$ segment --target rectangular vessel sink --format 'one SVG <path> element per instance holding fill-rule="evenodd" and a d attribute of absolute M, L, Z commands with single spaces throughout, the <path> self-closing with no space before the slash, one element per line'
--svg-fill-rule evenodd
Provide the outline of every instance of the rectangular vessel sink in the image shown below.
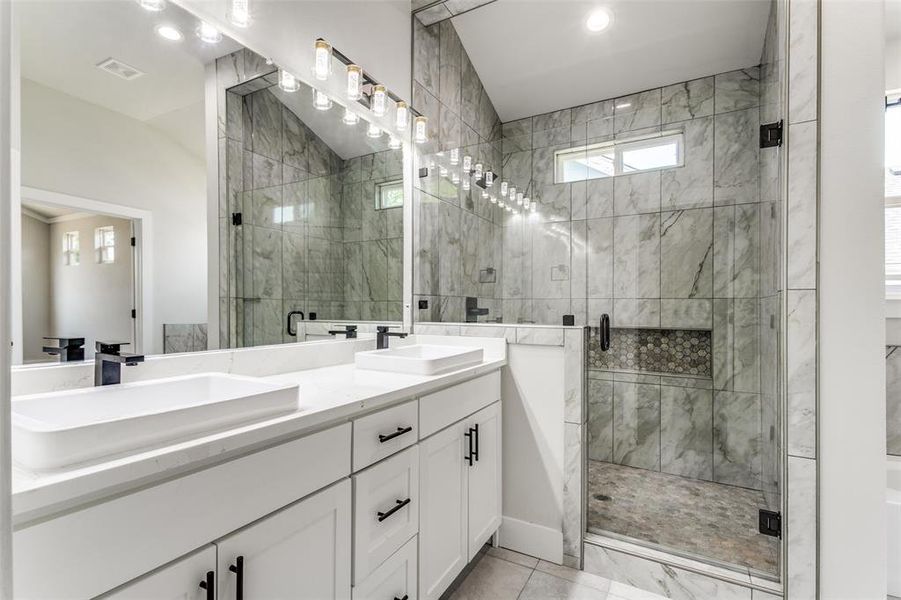
<path fill-rule="evenodd" d="M 483 348 L 418 344 L 408 346 L 355 353 L 355 363 L 358 368 L 410 374 L 419 375 L 433 375 L 447 371 L 460 369 L 481 363 L 483 359 Z"/>
<path fill-rule="evenodd" d="M 218 373 L 207 373 L 141 382 L 13 397 L 12 403 L 12 432 L 13 458 L 17 464 L 33 469 L 54 469 L 212 431 L 220 430 L 298 410 L 297 384 L 280 384 L 249 377 Z"/>

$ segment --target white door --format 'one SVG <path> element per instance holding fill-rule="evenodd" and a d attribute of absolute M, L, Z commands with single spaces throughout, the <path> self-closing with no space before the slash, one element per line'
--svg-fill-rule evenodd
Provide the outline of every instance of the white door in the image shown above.
<path fill-rule="evenodd" d="M 201 550 L 166 566 L 151 574 L 140 578 L 123 586 L 112 592 L 100 597 L 106 600 L 216 600 L 215 587 L 216 549 L 212 544 Z"/>
<path fill-rule="evenodd" d="M 473 457 L 472 466 L 467 465 L 468 479 L 468 557 L 471 561 L 480 549 L 500 526 L 502 510 L 501 479 L 501 404 L 497 402 L 483 409 L 465 421 L 465 426 L 472 439 Z"/>
<path fill-rule="evenodd" d="M 326 600 L 349 599 L 351 595 L 351 483 L 345 480 L 302 501 L 288 507 L 218 542 L 218 600 L 301 600 Z"/>
<path fill-rule="evenodd" d="M 464 456 L 469 451 L 464 435 L 465 429 L 462 424 L 456 424 L 436 434 L 420 443 L 420 550 L 419 555 L 420 575 L 419 580 L 420 600 L 438 599 L 448 586 L 467 564 L 467 477 Z"/>

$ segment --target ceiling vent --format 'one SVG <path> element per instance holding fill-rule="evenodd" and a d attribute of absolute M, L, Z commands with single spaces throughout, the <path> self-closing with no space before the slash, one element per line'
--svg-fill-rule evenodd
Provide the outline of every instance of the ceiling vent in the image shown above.
<path fill-rule="evenodd" d="M 100 62 L 96 66 L 100 69 L 128 81 L 134 80 L 145 73 L 117 59 L 111 57 Z"/>

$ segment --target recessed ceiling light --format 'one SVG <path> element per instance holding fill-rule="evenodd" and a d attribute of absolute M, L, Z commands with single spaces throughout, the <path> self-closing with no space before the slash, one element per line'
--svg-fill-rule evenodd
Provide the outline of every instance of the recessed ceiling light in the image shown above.
<path fill-rule="evenodd" d="M 607 9 L 599 8 L 590 13 L 586 20 L 586 26 L 589 31 L 594 32 L 599 32 L 605 30 L 612 22 L 612 14 Z"/>
<path fill-rule="evenodd" d="M 164 10 L 166 7 L 166 0 L 137 0 L 138 4 L 143 8 L 151 12 L 158 12 Z"/>
<path fill-rule="evenodd" d="M 156 29 L 157 34 L 166 39 L 170 41 L 180 41 L 184 38 L 182 34 L 176 27 L 169 25 L 158 25 Z"/>
<path fill-rule="evenodd" d="M 198 38 L 205 43 L 210 44 L 215 44 L 221 41 L 222 35 L 215 27 L 203 21 L 201 21 L 195 30 L 195 32 Z"/>

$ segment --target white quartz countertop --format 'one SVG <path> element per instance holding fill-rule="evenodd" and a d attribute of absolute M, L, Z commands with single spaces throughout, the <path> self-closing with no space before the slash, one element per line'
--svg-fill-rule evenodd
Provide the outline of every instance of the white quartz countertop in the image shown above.
<path fill-rule="evenodd" d="M 484 340 L 488 345 L 483 363 L 433 376 L 420 376 L 359 369 L 350 363 L 265 376 L 267 380 L 299 384 L 299 410 L 294 413 L 110 459 L 95 463 L 48 472 L 35 472 L 13 467 L 13 518 L 17 525 L 65 511 L 165 479 L 210 466 L 270 445 L 349 420 L 372 410 L 386 407 L 498 369 L 506 364 L 506 348 L 497 346 L 496 340 Z M 470 337 L 468 344 L 455 337 L 454 345 L 485 346 Z M 439 341 L 438 337 L 429 336 L 432 343 Z"/>

